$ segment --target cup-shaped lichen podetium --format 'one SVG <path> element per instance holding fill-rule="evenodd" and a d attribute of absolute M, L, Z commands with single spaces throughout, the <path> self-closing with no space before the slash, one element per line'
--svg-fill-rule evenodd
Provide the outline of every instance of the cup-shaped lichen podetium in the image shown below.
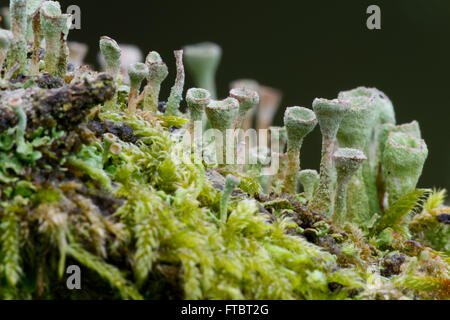
<path fill-rule="evenodd" d="M 185 61 L 187 69 L 192 76 L 196 86 L 201 88 L 206 89 L 210 92 L 213 99 L 217 99 L 215 79 L 216 74 L 222 55 L 222 49 L 217 44 L 209 42 L 204 42 L 199 44 L 189 45 L 184 47 L 185 55 Z"/>
<path fill-rule="evenodd" d="M 40 15 L 40 21 L 42 30 L 46 45 L 45 50 L 45 70 L 50 74 L 56 76 L 58 71 L 58 65 L 61 48 L 61 35 L 67 25 L 67 15 L 63 15 L 59 3 L 54 1 L 47 1 L 42 4 Z"/>
<path fill-rule="evenodd" d="M 0 72 L 3 68 L 3 65 L 6 59 L 11 43 L 13 36 L 11 32 L 12 31 L 0 29 Z"/>
<path fill-rule="evenodd" d="M 40 10 L 43 0 L 27 0 L 27 41 L 33 44 L 32 61 L 30 65 L 30 75 L 37 75 L 39 72 L 39 58 L 40 44 L 42 40 L 42 30 L 40 24 Z"/>
<path fill-rule="evenodd" d="M 100 50 L 104 58 L 105 63 L 106 67 L 106 72 L 112 76 L 115 82 L 120 72 L 121 64 L 121 55 L 122 53 L 121 49 L 115 40 L 111 38 L 103 35 L 100 39 Z"/>
<path fill-rule="evenodd" d="M 116 82 L 120 73 L 121 67 L 121 56 L 122 52 L 119 46 L 116 41 L 111 38 L 103 35 L 100 39 L 100 50 L 105 62 L 106 72 L 113 77 L 113 81 Z M 110 111 L 116 109 L 117 95 L 117 91 L 114 96 L 111 100 L 105 102 L 104 109 Z"/>
<path fill-rule="evenodd" d="M 239 79 L 230 83 L 230 89 L 245 88 L 256 91 L 259 93 L 260 89 L 260 85 L 259 84 L 256 80 L 250 79 Z M 243 121 L 241 128 L 245 131 L 252 128 L 253 126 L 253 122 L 254 118 L 257 108 L 257 106 L 252 109 L 248 111 Z"/>
<path fill-rule="evenodd" d="M 239 111 L 239 102 L 235 99 L 231 97 L 221 101 L 212 100 L 205 110 L 208 118 L 211 124 L 211 127 L 216 130 L 215 140 L 216 150 L 216 158 L 217 162 L 220 167 L 226 167 L 227 163 L 231 161 L 230 156 L 233 155 L 233 164 L 235 161 L 234 125 Z M 229 153 L 233 152 L 233 154 Z"/>
<path fill-rule="evenodd" d="M 27 44 L 26 40 L 27 26 L 27 14 L 26 10 L 27 0 L 11 0 L 10 3 L 11 30 L 13 35 L 13 37 L 8 55 L 7 64 L 8 69 L 11 70 L 17 62 L 20 65 L 16 72 L 20 73 L 24 73 L 26 65 L 27 55 Z"/>
<path fill-rule="evenodd" d="M 149 70 L 147 65 L 143 63 L 135 63 L 130 66 L 128 70 L 128 74 L 130 79 L 130 89 L 128 107 L 128 112 L 133 114 L 136 113 L 138 96 L 140 92 L 140 88 L 143 80 L 148 76 Z"/>
<path fill-rule="evenodd" d="M 378 120 L 378 111 L 376 104 L 377 92 L 372 89 L 361 87 L 350 91 L 339 93 L 339 100 L 343 101 L 349 105 L 349 109 L 340 126 L 337 136 L 339 147 L 361 150 L 367 155 L 369 154 L 369 147 L 374 128 Z M 377 211 L 378 199 L 376 189 L 367 190 L 365 181 L 372 180 L 369 178 L 365 179 L 364 172 L 371 173 L 369 163 L 365 162 L 355 175 L 349 185 L 348 210 L 348 214 L 359 221 L 366 221 L 370 219 L 371 215 Z M 366 166 L 365 170 L 362 169 Z M 371 208 L 373 204 L 374 208 Z"/>
<path fill-rule="evenodd" d="M 320 178 L 318 172 L 315 170 L 301 170 L 299 174 L 299 179 L 304 189 L 305 196 L 307 200 L 307 201 L 311 201 L 312 198 L 319 185 Z"/>
<path fill-rule="evenodd" d="M 235 88 L 230 90 L 230 97 L 235 98 L 239 103 L 239 113 L 236 121 L 235 128 L 239 130 L 242 126 L 244 119 L 247 113 L 256 106 L 259 102 L 259 94 L 255 91 L 244 87 L 242 88 Z"/>
<path fill-rule="evenodd" d="M 349 183 L 361 166 L 367 159 L 367 158 L 361 150 L 344 148 L 335 152 L 333 156 L 333 161 L 334 159 L 337 175 L 337 185 L 334 211 L 333 216 L 333 220 L 340 225 L 343 225 L 347 218 L 347 196 Z"/>
<path fill-rule="evenodd" d="M 322 135 L 322 151 L 320 173 L 320 183 L 318 189 L 313 198 L 310 205 L 311 208 L 320 212 L 326 213 L 326 211 L 331 214 L 333 207 L 334 188 L 335 180 L 335 174 L 333 164 L 333 154 L 335 150 L 336 140 L 336 136 L 341 123 L 345 116 L 349 108 L 347 104 L 341 101 L 337 100 L 316 99 L 313 103 L 313 109 L 317 117 L 320 127 Z"/>
<path fill-rule="evenodd" d="M 211 100 L 211 96 L 209 92 L 205 89 L 197 88 L 193 88 L 188 90 L 186 97 L 187 104 L 190 114 L 190 120 L 189 131 L 192 139 L 194 139 L 195 132 L 194 131 L 196 122 L 199 123 L 201 128 L 206 106 L 208 106 Z"/>
<path fill-rule="evenodd" d="M 389 205 L 392 205 L 404 195 L 412 191 L 416 188 L 417 184 L 422 173 L 425 162 L 428 156 L 428 149 L 426 144 L 423 139 L 418 139 L 408 134 L 398 132 L 394 132 L 390 134 L 386 144 L 383 156 L 383 175 L 386 182 L 386 190 L 388 194 Z"/>
<path fill-rule="evenodd" d="M 268 129 L 272 124 L 279 108 L 282 100 L 282 93 L 277 89 L 265 86 L 260 86 L 259 90 L 260 98 L 260 102 L 257 114 L 256 126 L 258 130 L 264 129 Z"/>
<path fill-rule="evenodd" d="M 312 110 L 300 107 L 291 107 L 286 110 L 284 118 L 284 122 L 286 129 L 288 140 L 288 164 L 283 191 L 287 193 L 294 194 L 297 192 L 298 182 L 298 174 L 300 170 L 300 151 L 305 137 L 314 130 L 317 124 L 317 119 L 315 114 Z"/>
<path fill-rule="evenodd" d="M 157 112 L 158 107 L 160 90 L 162 82 L 167 78 L 168 74 L 168 67 L 163 61 L 161 57 L 158 52 L 153 51 L 148 54 L 146 59 L 146 63 L 149 69 L 149 74 L 147 80 L 147 84 L 144 90 L 144 98 L 143 107 L 144 111 L 149 111 L 155 113 Z"/>

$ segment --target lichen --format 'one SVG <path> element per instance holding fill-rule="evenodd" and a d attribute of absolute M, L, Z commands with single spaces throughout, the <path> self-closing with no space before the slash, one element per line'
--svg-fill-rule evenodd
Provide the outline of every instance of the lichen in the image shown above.
<path fill-rule="evenodd" d="M 121 66 L 122 48 L 112 38 L 101 37 L 99 48 L 106 62 L 106 74 L 75 64 L 74 69 L 68 68 L 67 39 L 68 28 L 57 2 L 34 1 L 27 12 L 23 1 L 11 0 L 12 32 L 0 30 L 0 299 L 429 299 L 450 299 L 450 253 L 449 208 L 445 206 L 445 190 L 416 189 L 429 151 L 416 122 L 396 126 L 393 104 L 386 95 L 376 89 L 363 88 L 342 92 L 336 100 L 316 99 L 312 109 L 293 107 L 286 110 L 284 127 L 271 127 L 273 115 L 279 105 L 281 93 L 250 80 L 233 82 L 230 97 L 217 101 L 215 75 L 222 51 L 217 45 L 209 43 L 185 47 L 185 62 L 198 87 L 184 91 L 184 69 L 181 50 L 176 51 L 177 76 L 168 99 L 160 98 L 160 90 L 169 70 L 158 53 L 151 51 L 145 62 Z M 314 170 L 300 170 L 301 144 L 318 123 L 324 138 L 321 176 Z M 255 115 L 258 129 L 271 129 L 270 143 L 243 151 L 236 147 L 241 141 L 232 129 L 249 127 Z M 192 137 L 197 121 L 202 131 L 205 114 L 216 134 L 216 140 L 184 143 L 189 132 Z M 82 267 L 82 290 L 67 290 L 64 271 L 70 264 Z M 235 158 L 239 151 L 247 155 L 249 162 L 242 166 L 220 160 L 220 155 Z M 119 74 L 123 67 L 129 68 L 130 85 Z M 27 57 L 27 39 L 34 53 Z M 276 163 L 277 167 L 265 175 L 267 167 Z M 306 191 L 298 194 L 299 180 Z M 183 113 L 185 97 L 189 113 Z M 46 48 L 42 48 L 42 37 L 46 38 Z"/>

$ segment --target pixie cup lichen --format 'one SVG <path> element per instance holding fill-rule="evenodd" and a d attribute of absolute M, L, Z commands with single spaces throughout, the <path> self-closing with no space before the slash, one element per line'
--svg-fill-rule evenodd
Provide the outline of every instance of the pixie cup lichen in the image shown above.
<path fill-rule="evenodd" d="M 256 106 L 259 102 L 259 96 L 257 92 L 253 90 L 243 87 L 245 88 L 235 88 L 230 91 L 230 97 L 234 98 L 239 101 L 239 113 L 236 121 L 235 128 L 239 130 L 242 126 L 244 119 L 247 113 Z"/>
<path fill-rule="evenodd" d="M 362 151 L 355 149 L 342 148 L 335 152 L 333 156 L 337 174 L 337 183 L 335 203 L 335 207 L 333 215 L 333 220 L 340 225 L 342 225 L 348 220 L 347 213 L 347 196 L 349 184 L 352 178 L 360 168 L 363 162 L 367 160 L 367 158 Z"/>
<path fill-rule="evenodd" d="M 335 177 L 333 163 L 333 154 L 336 148 L 336 136 L 342 121 L 344 118 L 349 108 L 348 105 L 341 101 L 337 100 L 316 99 L 313 103 L 313 108 L 318 120 L 322 135 L 322 152 L 320 172 L 320 182 L 318 190 L 316 192 L 310 205 L 312 209 L 322 212 L 328 211 L 332 212 L 334 192 L 334 187 Z"/>
<path fill-rule="evenodd" d="M 377 92 L 368 88 L 361 87 L 356 89 L 340 93 L 338 99 L 348 104 L 349 108 L 346 115 L 342 121 L 337 136 L 338 144 L 340 148 L 349 148 L 361 150 L 367 155 L 369 154 L 370 143 L 374 128 L 378 120 L 378 111 L 376 104 Z M 363 165 L 354 176 L 349 186 L 349 201 L 348 214 L 361 220 L 366 220 L 379 209 L 377 208 L 372 212 L 370 203 L 377 204 L 375 191 L 374 199 L 369 199 L 368 193 L 372 195 L 373 192 L 367 190 L 364 177 L 364 172 L 370 172 L 370 169 L 363 171 Z M 365 165 L 369 166 L 366 161 Z"/>
<path fill-rule="evenodd" d="M 67 27 L 68 16 L 62 14 L 60 4 L 54 1 L 47 1 L 42 4 L 40 12 L 40 21 L 43 34 L 45 41 L 45 68 L 48 73 L 55 76 L 58 76 L 58 67 L 61 51 L 61 36 L 63 32 Z"/>
<path fill-rule="evenodd" d="M 189 45 L 184 47 L 185 55 L 185 61 L 187 69 L 192 76 L 197 87 L 208 90 L 211 94 L 212 100 L 217 98 L 215 78 L 216 74 L 222 55 L 222 49 L 217 44 L 209 42 L 199 43 L 200 44 Z"/>
<path fill-rule="evenodd" d="M 130 89 L 128 107 L 128 112 L 132 114 L 136 113 L 138 98 L 140 92 L 140 88 L 143 80 L 148 77 L 149 71 L 148 66 L 143 63 L 135 63 L 130 66 L 128 70 L 128 74 L 130 79 Z"/>
<path fill-rule="evenodd" d="M 11 43 L 13 36 L 11 32 L 12 31 L 0 29 L 0 73 L 3 68 L 3 65 L 6 59 Z"/>
<path fill-rule="evenodd" d="M 174 116 L 178 114 L 179 107 L 183 97 L 183 93 L 185 80 L 185 74 L 183 60 L 183 50 L 178 50 L 174 52 L 176 63 L 176 78 L 175 83 L 171 90 L 170 95 L 167 102 L 166 109 L 166 113 L 170 116 Z"/>
<path fill-rule="evenodd" d="M 159 96 L 162 82 L 167 78 L 168 74 L 168 67 L 163 61 L 161 57 L 158 52 L 153 51 L 148 54 L 146 59 L 146 63 L 149 69 L 149 74 L 147 80 L 147 84 L 144 90 L 144 94 L 143 107 L 144 111 L 148 111 L 156 113 L 158 106 L 159 100 Z"/>
<path fill-rule="evenodd" d="M 234 126 L 239 110 L 239 102 L 235 99 L 230 97 L 224 100 L 218 101 L 214 100 L 209 103 L 205 110 L 208 118 L 211 124 L 211 127 L 219 132 L 221 137 L 217 136 L 215 141 L 216 149 L 216 160 L 220 167 L 225 167 L 228 159 L 228 151 L 231 147 L 235 153 L 234 134 L 229 133 L 234 132 Z"/>
<path fill-rule="evenodd" d="M 389 204 L 391 206 L 404 195 L 412 191 L 416 188 L 417 184 L 422 173 L 425 162 L 428 156 L 428 149 L 426 143 L 421 139 L 416 138 L 409 134 L 398 132 L 394 132 L 389 135 L 383 155 L 383 174 L 386 184 L 386 190 L 388 194 Z"/>
<path fill-rule="evenodd" d="M 282 93 L 277 89 L 266 86 L 260 86 L 259 91 L 260 101 L 257 114 L 256 125 L 259 130 L 268 128 L 271 126 L 278 111 L 282 100 Z"/>
<path fill-rule="evenodd" d="M 26 39 L 27 27 L 27 9 L 26 11 L 27 1 L 25 0 L 11 0 L 10 3 L 11 30 L 13 35 L 13 37 L 8 55 L 8 70 L 11 70 L 18 63 L 17 73 L 24 73 L 25 71 L 27 59 L 27 43 Z"/>
<path fill-rule="evenodd" d="M 230 89 L 234 89 L 243 88 L 249 89 L 255 91 L 259 93 L 260 87 L 259 83 L 256 80 L 252 79 L 239 79 L 230 83 Z M 245 131 L 251 128 L 252 128 L 253 124 L 254 117 L 258 106 L 255 106 L 255 107 L 248 111 L 245 117 L 244 118 L 241 128 Z"/>
<path fill-rule="evenodd" d="M 297 192 L 298 182 L 298 174 L 300 170 L 300 151 L 305 137 L 314 130 L 317 124 L 317 120 L 316 116 L 312 110 L 300 107 L 291 107 L 286 110 L 284 118 L 284 123 L 286 128 L 288 140 L 287 146 L 288 150 L 288 163 L 283 192 L 294 194 Z"/>
<path fill-rule="evenodd" d="M 299 172 L 299 180 L 303 187 L 306 200 L 310 202 L 319 185 L 320 177 L 317 171 L 315 170 L 303 170 Z"/>
<path fill-rule="evenodd" d="M 106 36 L 101 36 L 99 44 L 101 53 L 103 56 L 107 73 L 113 77 L 114 82 L 116 82 L 120 73 L 121 67 L 121 56 L 122 52 L 119 46 L 116 41 L 111 38 Z M 114 110 L 116 106 L 117 98 L 117 93 L 111 100 L 106 102 L 104 106 L 106 110 Z"/>
<path fill-rule="evenodd" d="M 27 40 L 33 44 L 32 59 L 30 66 L 30 74 L 35 75 L 39 74 L 39 58 L 40 44 L 42 40 L 42 29 L 40 23 L 40 10 L 43 0 L 28 0 L 27 3 Z"/>
<path fill-rule="evenodd" d="M 186 98 L 187 105 L 190 113 L 190 118 L 189 131 L 192 139 L 194 139 L 194 135 L 195 123 L 198 123 L 202 125 L 203 117 L 205 113 L 205 109 L 211 101 L 211 96 L 209 92 L 205 89 L 197 88 L 192 88 L 187 91 Z"/>

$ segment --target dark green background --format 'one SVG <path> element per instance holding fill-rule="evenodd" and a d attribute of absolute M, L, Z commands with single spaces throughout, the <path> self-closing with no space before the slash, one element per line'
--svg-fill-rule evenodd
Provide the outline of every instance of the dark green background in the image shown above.
<path fill-rule="evenodd" d="M 82 29 L 71 33 L 71 39 L 91 44 L 90 62 L 96 61 L 98 37 L 108 35 L 123 43 L 136 43 L 146 53 L 151 50 L 158 50 L 173 70 L 173 56 L 171 51 L 187 44 L 208 40 L 216 42 L 224 48 L 224 56 L 218 78 L 220 96 L 226 96 L 229 82 L 237 78 L 255 78 L 264 84 L 280 88 L 284 93 L 283 108 L 278 117 L 280 122 L 285 106 L 299 105 L 309 107 L 315 97 L 334 98 L 339 91 L 362 85 L 376 87 L 386 92 L 395 104 L 399 123 L 419 120 L 430 151 L 430 156 L 420 185 L 428 187 L 450 187 L 450 104 L 449 100 L 450 42 L 450 0 L 328 1 L 190 1 L 178 2 L 165 0 L 155 1 L 115 1 L 70 0 L 62 2 L 64 9 L 70 4 L 78 4 L 82 10 Z M 306 142 L 303 149 L 302 168 L 318 168 L 320 157 L 320 134 L 318 130 Z M 378 4 L 382 10 L 382 31 L 369 31 L 366 27 L 366 9 L 371 4 Z M 163 93 L 163 98 L 167 94 L 175 76 L 172 72 Z"/>

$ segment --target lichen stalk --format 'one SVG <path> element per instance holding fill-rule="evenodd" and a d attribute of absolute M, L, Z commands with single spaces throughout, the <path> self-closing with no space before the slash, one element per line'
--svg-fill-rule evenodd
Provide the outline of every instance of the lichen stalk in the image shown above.
<path fill-rule="evenodd" d="M 340 148 L 348 148 L 361 150 L 367 155 L 369 152 L 370 142 L 374 128 L 378 119 L 378 111 L 376 107 L 376 101 L 377 93 L 371 89 L 362 87 L 348 91 L 339 93 L 339 99 L 349 105 L 349 109 L 340 126 L 337 137 L 338 144 Z M 348 189 L 348 215 L 360 221 L 368 221 L 374 213 L 379 212 L 379 209 L 375 210 L 371 210 L 371 204 L 378 205 L 377 196 L 368 191 L 365 183 L 363 167 L 368 165 L 370 169 L 369 162 L 365 162 L 364 164 L 353 177 Z M 375 198 L 370 200 L 369 194 Z"/>
<path fill-rule="evenodd" d="M 259 93 L 260 91 L 260 87 L 259 83 L 255 80 L 251 79 L 241 79 L 233 81 L 230 85 L 230 89 L 244 88 L 248 89 L 253 90 Z M 242 125 L 241 128 L 245 131 L 253 127 L 253 122 L 256 111 L 258 109 L 256 105 L 255 107 L 248 111 L 245 117 Z"/>
<path fill-rule="evenodd" d="M 142 82 L 146 78 L 148 77 L 149 71 L 148 66 L 143 63 L 135 63 L 130 66 L 128 70 L 128 74 L 130 79 L 130 89 L 128 105 L 128 112 L 131 114 L 135 114 L 137 109 L 138 99 Z"/>
<path fill-rule="evenodd" d="M 41 6 L 40 17 L 41 26 L 46 45 L 45 50 L 45 68 L 48 73 L 54 76 L 58 76 L 58 73 L 61 73 L 58 67 L 61 51 L 61 40 L 62 34 L 67 27 L 67 15 L 62 15 L 60 6 L 58 2 L 51 1 L 47 1 Z"/>
<path fill-rule="evenodd" d="M 221 168 L 227 167 L 227 153 L 228 149 L 233 148 L 234 153 L 235 151 L 234 135 L 232 138 L 228 133 L 229 129 L 234 131 L 234 126 L 239 110 L 239 102 L 233 98 L 228 98 L 221 101 L 212 100 L 206 108 L 205 111 L 213 129 L 216 129 L 220 133 L 221 137 L 217 137 L 215 142 L 216 148 L 217 163 Z M 217 156 L 220 154 L 222 155 L 222 160 Z"/>
<path fill-rule="evenodd" d="M 0 75 L 3 68 L 4 63 L 6 59 L 11 43 L 13 36 L 12 32 L 8 30 L 4 30 L 0 29 Z"/>
<path fill-rule="evenodd" d="M 286 110 L 284 120 L 288 138 L 287 151 L 288 162 L 283 191 L 287 193 L 294 194 L 297 192 L 298 182 L 298 174 L 300 170 L 300 153 L 304 138 L 313 131 L 317 124 L 317 118 L 313 111 L 300 107 L 291 107 Z"/>
<path fill-rule="evenodd" d="M 186 99 L 190 115 L 189 131 L 192 139 L 194 139 L 195 133 L 194 131 L 195 127 L 195 123 L 202 123 L 205 113 L 205 109 L 211 101 L 211 96 L 209 92 L 205 89 L 197 88 L 193 88 L 188 90 L 186 97 Z"/>
<path fill-rule="evenodd" d="M 56 76 L 62 79 L 66 79 L 65 78 L 67 71 L 69 57 L 70 51 L 69 53 L 69 48 L 67 42 L 68 35 L 70 30 L 71 22 L 71 15 L 67 14 L 63 14 L 61 17 L 63 25 L 61 32 L 60 45 L 58 61 Z"/>
<path fill-rule="evenodd" d="M 158 107 L 160 90 L 162 82 L 167 78 L 168 74 L 168 70 L 167 66 L 163 61 L 158 53 L 153 51 L 148 54 L 146 59 L 146 63 L 149 69 L 149 75 L 147 79 L 147 84 L 144 90 L 143 107 L 144 111 L 149 111 L 155 114 L 157 111 Z"/>
<path fill-rule="evenodd" d="M 182 99 L 184 87 L 185 79 L 185 74 L 183 60 L 183 50 L 178 50 L 174 52 L 176 63 L 176 78 L 174 86 L 172 87 L 170 95 L 168 99 L 166 107 L 166 111 L 167 115 L 177 115 Z"/>
<path fill-rule="evenodd" d="M 334 153 L 333 157 L 335 164 L 337 175 L 337 182 L 335 204 L 335 208 L 333 214 L 333 219 L 337 224 L 342 226 L 345 222 L 350 220 L 347 216 L 347 196 L 349 184 L 352 178 L 362 165 L 367 159 L 363 152 L 359 150 L 344 148 L 345 149 L 340 149 Z"/>
<path fill-rule="evenodd" d="M 26 40 L 27 24 L 27 19 L 26 0 L 10 0 L 11 32 L 12 30 L 13 38 L 8 55 L 7 61 L 8 65 L 7 66 L 8 70 L 11 70 L 17 62 L 19 64 L 19 68 L 16 70 L 15 74 L 20 73 L 24 73 L 25 71 L 27 59 L 27 44 Z"/>
<path fill-rule="evenodd" d="M 322 151 L 320 171 L 320 184 L 311 202 L 310 207 L 315 210 L 324 213 L 332 213 L 333 209 L 335 174 L 333 163 L 333 157 L 336 147 L 336 138 L 340 125 L 346 114 L 349 108 L 348 105 L 341 101 L 337 100 L 316 99 L 313 103 L 313 109 L 318 119 L 322 135 Z"/>
<path fill-rule="evenodd" d="M 114 82 L 117 82 L 118 77 L 120 73 L 121 67 L 121 56 L 122 52 L 121 49 L 115 40 L 106 36 L 102 36 L 100 40 L 100 49 L 105 61 L 106 68 L 106 72 L 113 77 Z M 116 110 L 117 92 L 114 96 L 114 98 L 106 102 L 104 106 L 105 110 Z"/>
<path fill-rule="evenodd" d="M 306 200 L 310 202 L 319 185 L 320 179 L 319 173 L 315 170 L 302 170 L 299 174 L 299 180 L 303 187 Z"/>
<path fill-rule="evenodd" d="M 412 191 L 416 188 L 417 184 L 422 173 L 425 162 L 428 156 L 428 149 L 426 144 L 423 139 L 418 139 L 409 134 L 398 132 L 394 132 L 389 135 L 388 140 L 386 144 L 383 156 L 383 175 L 386 182 L 386 190 L 388 194 L 389 204 L 391 206 L 404 195 Z"/>
<path fill-rule="evenodd" d="M 259 104 L 259 95 L 256 91 L 245 88 L 235 88 L 230 91 L 229 96 L 239 101 L 239 111 L 238 116 L 236 120 L 235 127 L 237 130 L 241 129 L 245 117 L 248 112 Z"/>

